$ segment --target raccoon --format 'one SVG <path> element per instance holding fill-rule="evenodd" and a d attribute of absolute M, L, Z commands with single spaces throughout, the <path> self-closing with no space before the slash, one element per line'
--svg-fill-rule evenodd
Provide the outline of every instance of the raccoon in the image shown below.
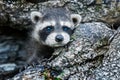
<path fill-rule="evenodd" d="M 32 31 L 31 34 L 31 39 L 30 43 L 32 47 L 33 48 L 28 51 L 31 52 L 32 56 L 32 57 L 29 58 L 28 62 L 31 62 L 35 60 L 35 59 L 40 61 L 41 59 L 45 58 L 49 58 L 52 54 L 54 52 L 54 48 L 58 48 L 59 47 L 64 46 L 70 42 L 70 37 L 73 33 L 75 29 L 75 25 L 76 27 L 81 21 L 81 16 L 78 14 L 71 14 L 69 10 L 65 8 L 48 8 L 40 12 L 38 11 L 32 11 L 30 15 L 31 19 L 31 20 L 35 26 L 34 26 Z"/>

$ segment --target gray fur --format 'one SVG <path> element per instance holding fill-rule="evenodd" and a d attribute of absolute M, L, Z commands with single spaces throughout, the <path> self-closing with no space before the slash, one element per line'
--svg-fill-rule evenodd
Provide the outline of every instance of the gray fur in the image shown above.
<path fill-rule="evenodd" d="M 31 18 L 32 22 L 36 25 L 35 26 L 32 32 L 32 36 L 31 43 L 34 47 L 35 48 L 32 53 L 33 53 L 32 57 L 30 57 L 29 61 L 28 59 L 28 63 L 32 62 L 35 58 L 36 60 L 35 56 L 37 57 L 38 53 L 41 60 L 42 57 L 45 57 L 52 54 L 53 50 L 54 47 L 58 47 L 66 45 L 70 40 L 70 37 L 73 32 L 73 31 L 75 27 L 74 27 L 76 23 L 78 24 L 79 23 L 81 19 L 81 17 L 80 16 L 76 14 L 72 15 L 70 13 L 67 9 L 63 8 L 48 8 L 46 9 L 41 12 L 39 12 L 35 11 L 31 13 Z M 60 36 L 64 38 L 61 40 L 56 40 L 56 36 L 59 36 L 57 35 L 62 35 Z M 78 22 L 75 23 L 73 22 L 73 18 L 75 18 Z M 78 19 L 79 17 L 80 19 Z M 64 28 L 65 26 L 65 30 Z M 60 42 L 57 42 L 58 41 Z"/>
<path fill-rule="evenodd" d="M 43 16 L 44 21 L 55 20 L 56 21 L 60 20 L 65 21 L 70 21 L 71 20 L 70 17 L 70 13 L 67 9 L 63 8 L 54 8 L 50 9 L 52 8 L 48 8 L 46 9 L 42 12 L 44 16 L 44 18 Z"/>

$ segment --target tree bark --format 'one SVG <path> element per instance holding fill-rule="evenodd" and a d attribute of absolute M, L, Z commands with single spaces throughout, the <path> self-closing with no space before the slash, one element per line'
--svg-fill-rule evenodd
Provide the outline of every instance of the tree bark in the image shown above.
<path fill-rule="evenodd" d="M 20 29 L 24 29 L 29 28 L 31 24 L 30 17 L 29 15 L 31 10 L 35 10 L 38 5 L 32 4 L 33 3 L 29 3 L 22 1 L 11 2 L 7 1 L 9 2 L 1 1 L 0 2 L 0 27 L 2 27 L 7 26 L 8 28 L 8 26 L 13 28 Z"/>

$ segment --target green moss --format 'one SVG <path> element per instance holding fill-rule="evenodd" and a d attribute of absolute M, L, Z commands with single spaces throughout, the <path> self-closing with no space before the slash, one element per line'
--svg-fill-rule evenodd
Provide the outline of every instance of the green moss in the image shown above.
<path fill-rule="evenodd" d="M 95 8 L 95 11 L 98 12 L 102 9 L 102 6 L 101 5 L 97 5 Z"/>

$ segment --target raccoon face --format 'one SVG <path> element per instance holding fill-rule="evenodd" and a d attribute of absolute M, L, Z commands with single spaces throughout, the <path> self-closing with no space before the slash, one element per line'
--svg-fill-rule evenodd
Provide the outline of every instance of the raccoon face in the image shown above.
<path fill-rule="evenodd" d="M 34 29 L 32 33 L 32 37 L 37 41 L 44 45 L 46 45 L 52 47 L 57 47 L 66 45 L 70 40 L 70 36 L 71 36 L 75 28 L 74 26 L 76 26 L 80 23 L 81 19 L 81 16 L 77 14 L 69 14 L 69 13 L 66 9 L 62 8 L 53 8 L 51 9 L 45 10 L 43 13 L 35 11 L 31 12 L 31 19 L 32 21 L 35 25 Z"/>

